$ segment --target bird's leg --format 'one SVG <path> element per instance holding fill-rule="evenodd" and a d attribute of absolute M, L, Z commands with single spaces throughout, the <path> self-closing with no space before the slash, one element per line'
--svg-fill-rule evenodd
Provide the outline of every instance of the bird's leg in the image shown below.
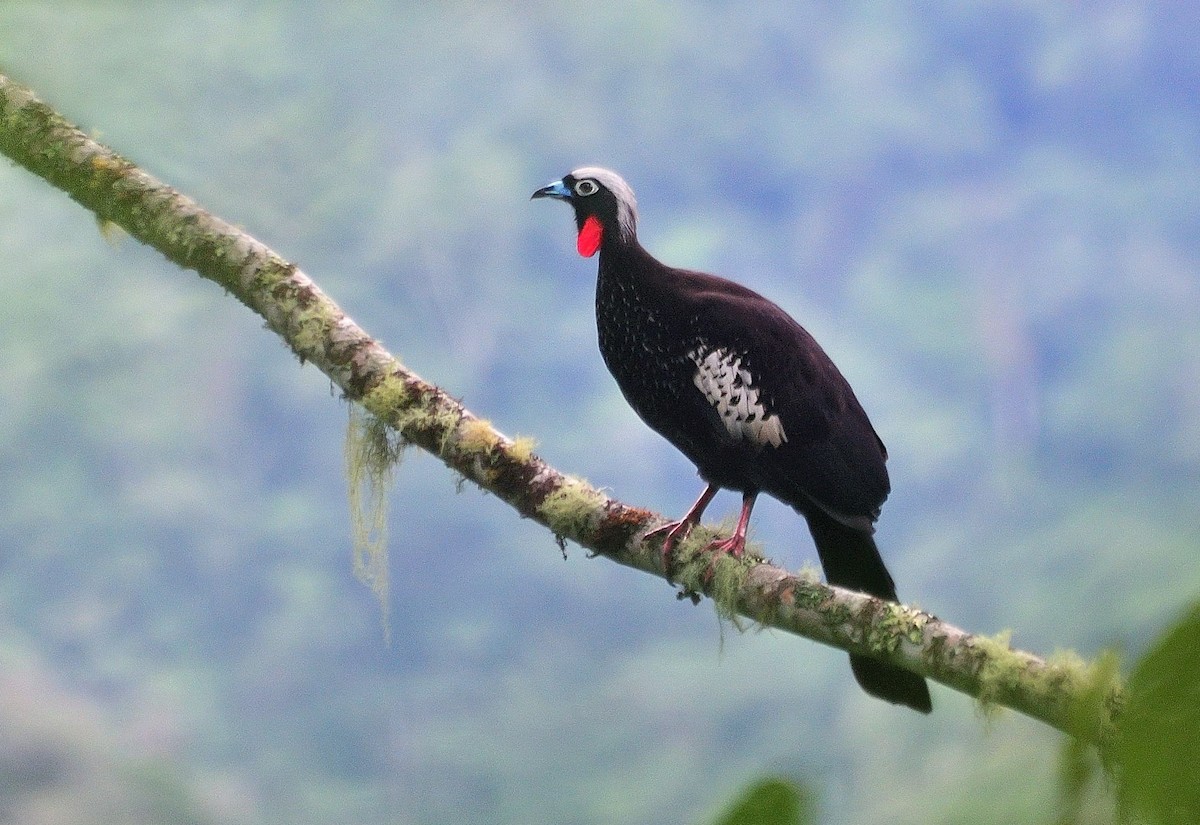
<path fill-rule="evenodd" d="M 752 510 L 756 500 L 757 492 L 745 492 L 743 496 L 743 501 L 740 515 L 734 533 L 730 538 L 714 542 L 707 548 L 713 554 L 727 553 L 739 559 L 744 553 L 748 526 Z"/>
<path fill-rule="evenodd" d="M 720 489 L 716 486 L 710 483 L 683 517 L 677 521 L 669 522 L 650 531 L 646 534 L 645 539 L 665 532 L 662 550 L 664 570 L 669 571 L 672 552 L 676 543 L 686 537 L 694 525 L 698 523 L 708 505 Z"/>

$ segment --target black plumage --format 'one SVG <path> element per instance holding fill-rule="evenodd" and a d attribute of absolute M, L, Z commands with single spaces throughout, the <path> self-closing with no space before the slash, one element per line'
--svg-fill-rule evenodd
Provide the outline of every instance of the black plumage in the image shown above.
<path fill-rule="evenodd" d="M 636 200 L 627 183 L 610 170 L 585 166 L 533 194 L 567 201 L 575 210 L 580 254 L 600 254 L 595 307 L 600 353 L 627 401 L 644 421 L 693 461 L 708 486 L 684 518 L 663 527 L 665 556 L 695 523 L 719 488 L 742 491 L 744 504 L 734 535 L 711 549 L 740 555 L 744 549 L 746 528 L 756 496 L 762 491 L 795 508 L 807 521 L 829 583 L 896 601 L 895 587 L 873 540 L 874 523 L 890 490 L 885 448 L 846 380 L 814 339 L 781 308 L 746 287 L 713 275 L 665 266 L 638 243 Z M 932 708 L 927 687 L 922 677 L 871 658 L 851 655 L 852 668 L 859 683 L 870 694 L 926 713 Z"/>

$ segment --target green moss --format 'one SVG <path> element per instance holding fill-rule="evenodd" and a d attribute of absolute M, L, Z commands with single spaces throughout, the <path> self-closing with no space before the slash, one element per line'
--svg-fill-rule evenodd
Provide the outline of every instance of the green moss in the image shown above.
<path fill-rule="evenodd" d="M 383 420 L 352 403 L 349 407 L 349 418 L 344 448 L 351 526 L 352 550 L 352 567 L 355 577 L 368 586 L 379 602 L 385 639 L 390 641 L 388 560 L 387 547 L 387 498 L 396 468 L 406 444 Z"/>
<path fill-rule="evenodd" d="M 1057 650 L 1046 659 L 1046 670 L 1047 678 L 1055 688 L 1061 689 L 1069 695 L 1075 696 L 1090 692 L 1095 678 L 1092 672 L 1092 666 L 1073 650 Z"/>
<path fill-rule="evenodd" d="M 1067 725 L 1063 729 L 1090 742 L 1106 742 L 1111 736 L 1114 715 L 1120 710 L 1122 691 L 1118 657 L 1111 651 L 1102 653 L 1094 662 L 1087 662 L 1074 651 L 1058 650 L 1043 662 L 1011 649 L 1011 631 L 1005 630 L 991 637 L 981 636 L 972 637 L 970 646 L 975 656 L 979 686 L 977 698 L 980 710 L 986 719 L 993 718 L 1014 696 L 1023 695 L 1036 706 L 1058 706 L 1067 716 Z M 937 655 L 946 655 L 943 647 L 937 649 Z"/>
<path fill-rule="evenodd" d="M 922 643 L 924 627 L 928 620 L 927 614 L 896 603 L 884 602 L 880 615 L 868 628 L 866 642 L 872 651 L 880 653 L 892 653 L 899 649 L 904 640 L 916 645 Z"/>
<path fill-rule="evenodd" d="M 590 531 L 602 516 L 606 497 L 582 479 L 568 477 L 561 485 L 544 499 L 538 509 L 539 513 L 551 529 L 557 536 L 575 538 Z"/>
<path fill-rule="evenodd" d="M 397 430 L 417 440 L 417 434 L 435 434 L 439 437 L 438 448 L 439 455 L 445 455 L 453 442 L 463 417 L 459 411 L 430 404 L 408 387 L 404 380 L 394 375 L 384 378 L 363 396 L 362 404 L 373 415 L 388 422 Z"/>
<path fill-rule="evenodd" d="M 486 484 L 493 482 L 499 473 L 493 464 L 496 455 L 503 447 L 505 443 L 504 437 L 494 429 L 488 420 L 471 417 L 465 417 L 459 422 L 454 440 L 454 449 L 462 456 L 470 460 L 474 468 L 474 476 Z M 443 454 L 448 449 L 450 438 L 445 436 L 442 443 Z"/>
<path fill-rule="evenodd" d="M 800 583 L 793 593 L 793 598 L 797 608 L 805 610 L 815 610 L 821 607 L 827 600 L 827 592 L 821 588 L 817 587 L 821 580 L 820 575 L 816 568 L 810 565 L 806 565 L 796 575 Z"/>
<path fill-rule="evenodd" d="M 435 407 L 434 409 L 425 411 L 420 417 L 428 431 L 439 434 L 438 447 L 438 455 L 444 457 L 451 454 L 462 416 L 458 411 Z"/>
<path fill-rule="evenodd" d="M 992 718 L 998 714 L 1001 708 L 998 702 L 1020 683 L 1025 669 L 1022 662 L 1014 656 L 1011 644 L 1012 630 L 1004 630 L 993 636 L 974 636 L 970 645 L 982 654 L 982 661 L 978 673 L 980 688 L 977 699 L 981 711 L 985 718 Z"/>
<path fill-rule="evenodd" d="M 509 454 L 515 460 L 524 463 L 532 459 L 536 441 L 532 437 L 522 436 L 517 436 L 509 447 Z"/>
<path fill-rule="evenodd" d="M 408 406 L 411 401 L 409 389 L 403 380 L 395 376 L 387 376 L 373 387 L 362 399 L 361 404 L 375 416 L 381 418 L 387 418 L 393 416 L 400 410 Z"/>
<path fill-rule="evenodd" d="M 295 351 L 302 359 L 312 354 L 324 352 L 324 348 L 329 338 L 329 332 L 332 327 L 333 320 L 325 307 L 318 303 L 313 303 L 308 308 L 295 310 L 292 315 L 293 323 L 290 333 L 290 341 Z"/>
<path fill-rule="evenodd" d="M 1105 744 L 1113 738 L 1114 713 L 1119 711 L 1123 693 L 1123 683 L 1120 672 L 1120 657 L 1114 650 L 1104 650 L 1093 662 L 1088 662 L 1071 650 L 1057 651 L 1046 660 L 1055 687 L 1073 698 L 1069 712 L 1074 730 L 1100 729 L 1100 741 Z"/>
<path fill-rule="evenodd" d="M 457 445 L 458 449 L 468 454 L 479 453 L 489 453 L 499 448 L 502 442 L 501 436 L 486 419 L 472 418 L 465 418 L 458 427 Z"/>
<path fill-rule="evenodd" d="M 751 563 L 747 558 L 739 559 L 727 554 L 721 553 L 714 558 L 711 565 L 712 577 L 709 591 L 714 602 L 714 606 L 719 618 L 729 621 L 740 631 L 744 629 L 738 620 L 738 612 L 740 605 L 740 598 Z"/>
<path fill-rule="evenodd" d="M 739 631 L 745 629 L 738 619 L 746 578 L 751 568 L 762 561 L 761 553 L 757 547 L 749 547 L 741 559 L 726 553 L 713 552 L 709 549 L 713 542 L 719 540 L 725 531 L 698 524 L 686 538 L 673 549 L 673 580 L 681 587 L 684 593 L 708 593 L 713 600 L 715 610 L 722 621 L 731 621 Z"/>
<path fill-rule="evenodd" d="M 672 576 L 675 582 L 681 586 L 685 592 L 699 593 L 706 589 L 710 563 L 710 559 L 704 552 L 709 545 L 719 537 L 719 533 L 709 526 L 700 524 L 694 527 L 687 536 L 675 545 L 671 553 Z"/>

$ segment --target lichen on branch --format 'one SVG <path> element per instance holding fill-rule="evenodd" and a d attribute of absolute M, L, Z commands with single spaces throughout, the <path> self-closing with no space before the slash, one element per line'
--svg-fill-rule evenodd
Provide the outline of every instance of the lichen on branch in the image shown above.
<path fill-rule="evenodd" d="M 390 641 L 388 553 L 388 496 L 396 468 L 401 460 L 406 443 L 397 432 L 356 404 L 350 404 L 344 447 L 345 470 L 347 478 L 352 547 L 352 568 L 354 575 L 370 589 L 379 602 L 385 640 Z"/>

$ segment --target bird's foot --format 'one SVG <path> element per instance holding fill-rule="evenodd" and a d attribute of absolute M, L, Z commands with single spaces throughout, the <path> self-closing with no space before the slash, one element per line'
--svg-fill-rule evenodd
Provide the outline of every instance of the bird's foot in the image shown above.
<path fill-rule="evenodd" d="M 718 487 L 710 483 L 681 519 L 664 524 L 648 532 L 644 538 L 649 538 L 666 533 L 661 549 L 664 573 L 669 583 L 674 583 L 674 559 L 673 552 L 677 543 L 685 539 L 692 529 L 701 519 L 706 508 L 718 491 Z"/>
<path fill-rule="evenodd" d="M 718 559 L 725 554 L 739 560 L 744 556 L 746 538 L 744 534 L 736 533 L 730 537 L 722 540 L 716 540 L 707 545 L 702 552 L 709 557 L 708 565 L 703 575 L 703 581 L 706 587 L 711 583 L 715 576 Z"/>
<path fill-rule="evenodd" d="M 714 541 L 705 550 L 715 557 L 723 554 L 727 554 L 739 559 L 744 555 L 746 538 L 745 533 L 735 532 L 736 533 L 727 539 Z"/>
<path fill-rule="evenodd" d="M 669 582 L 674 583 L 675 561 L 674 552 L 676 545 L 688 536 L 696 522 L 685 517 L 680 520 L 666 523 L 646 533 L 646 539 L 665 534 L 661 550 L 664 571 Z M 706 584 L 714 578 L 716 561 L 721 555 L 730 555 L 737 559 L 741 559 L 745 552 L 746 537 L 744 531 L 739 530 L 726 539 L 715 540 L 706 546 L 701 552 L 710 556 L 710 563 L 703 579 Z"/>
<path fill-rule="evenodd" d="M 676 544 L 686 538 L 696 521 L 685 517 L 677 521 L 669 522 L 646 533 L 645 540 L 665 533 L 661 551 L 664 571 L 669 581 L 673 583 L 674 551 Z"/>
<path fill-rule="evenodd" d="M 694 525 L 694 521 L 685 518 L 675 521 L 668 522 L 650 530 L 645 534 L 644 538 L 649 539 L 665 533 L 664 550 L 671 550 L 676 542 L 686 537 Z"/>

